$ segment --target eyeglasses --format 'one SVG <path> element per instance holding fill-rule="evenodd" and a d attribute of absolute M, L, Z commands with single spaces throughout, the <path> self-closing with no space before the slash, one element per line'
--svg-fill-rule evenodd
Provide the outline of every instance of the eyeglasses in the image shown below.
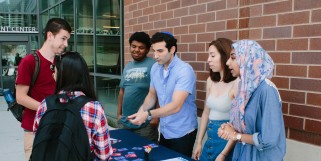
<path fill-rule="evenodd" d="M 53 71 L 55 71 L 55 66 L 56 65 L 52 64 L 50 66 L 51 71 L 55 72 Z"/>

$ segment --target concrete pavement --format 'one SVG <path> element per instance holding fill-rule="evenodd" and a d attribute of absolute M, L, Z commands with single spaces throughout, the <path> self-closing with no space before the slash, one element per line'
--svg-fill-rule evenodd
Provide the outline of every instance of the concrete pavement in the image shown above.
<path fill-rule="evenodd" d="M 25 161 L 23 146 L 23 130 L 20 126 L 20 122 L 17 121 L 11 113 L 10 111 L 7 111 L 7 104 L 3 96 L 0 96 L 0 161 Z"/>

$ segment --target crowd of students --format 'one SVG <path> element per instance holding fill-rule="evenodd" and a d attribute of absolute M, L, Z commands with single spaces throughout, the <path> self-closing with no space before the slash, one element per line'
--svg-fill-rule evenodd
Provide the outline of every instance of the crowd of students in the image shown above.
<path fill-rule="evenodd" d="M 193 68 L 177 56 L 177 39 L 170 32 L 158 32 L 150 36 L 143 32 L 134 32 L 129 39 L 130 51 L 133 60 L 126 65 L 121 79 L 117 114 L 120 128 L 125 128 L 162 145 L 197 160 L 214 160 L 218 161 L 229 160 L 247 161 L 282 160 L 285 154 L 285 134 L 282 113 L 282 105 L 280 96 L 276 87 L 270 80 L 272 76 L 274 67 L 273 61 L 266 51 L 254 40 L 239 40 L 234 42 L 225 38 L 219 38 L 209 43 L 207 64 L 209 68 L 209 76 L 206 82 L 206 97 L 204 109 L 199 126 L 197 121 L 196 94 L 196 78 Z M 34 137 L 42 117 L 45 113 L 47 108 L 45 99 L 48 95 L 66 93 L 72 100 L 83 94 L 94 99 L 83 106 L 80 111 L 88 136 L 90 148 L 96 160 L 108 160 L 112 152 L 109 138 L 108 125 L 103 106 L 97 101 L 90 78 L 86 63 L 78 52 L 69 52 L 62 54 L 68 45 L 68 41 L 72 29 L 64 19 L 54 18 L 49 20 L 45 29 L 45 41 L 42 47 L 37 52 L 40 58 L 41 69 L 37 80 L 34 86 L 30 87 L 30 83 L 34 69 L 34 60 L 32 56 L 26 56 L 19 64 L 16 84 L 17 94 L 17 102 L 26 107 L 22 122 L 22 127 L 25 131 L 25 148 L 26 160 L 29 160 Z M 202 142 L 206 132 L 208 137 L 203 147 Z M 147 56 L 150 51 L 155 59 Z M 55 55 L 62 55 L 56 60 Z"/>

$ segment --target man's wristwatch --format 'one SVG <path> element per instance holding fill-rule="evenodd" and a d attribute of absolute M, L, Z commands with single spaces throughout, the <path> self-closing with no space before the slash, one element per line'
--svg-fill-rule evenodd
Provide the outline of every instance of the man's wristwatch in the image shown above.
<path fill-rule="evenodd" d="M 150 110 L 146 111 L 148 112 L 148 116 L 147 119 L 148 121 L 152 120 L 152 116 Z"/>
<path fill-rule="evenodd" d="M 241 142 L 242 136 L 240 133 L 237 133 L 236 136 L 236 141 L 237 141 Z"/>

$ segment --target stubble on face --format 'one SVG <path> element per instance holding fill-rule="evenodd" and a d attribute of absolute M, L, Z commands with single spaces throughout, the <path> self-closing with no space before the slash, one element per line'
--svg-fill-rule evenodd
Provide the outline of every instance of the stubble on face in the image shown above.
<path fill-rule="evenodd" d="M 158 42 L 154 44 L 152 44 L 152 49 L 154 53 L 154 56 L 159 65 L 164 65 L 166 69 L 171 62 L 174 57 L 175 48 L 173 46 L 172 48 L 169 52 L 167 48 L 166 49 L 166 44 L 163 40 L 162 42 Z"/>

